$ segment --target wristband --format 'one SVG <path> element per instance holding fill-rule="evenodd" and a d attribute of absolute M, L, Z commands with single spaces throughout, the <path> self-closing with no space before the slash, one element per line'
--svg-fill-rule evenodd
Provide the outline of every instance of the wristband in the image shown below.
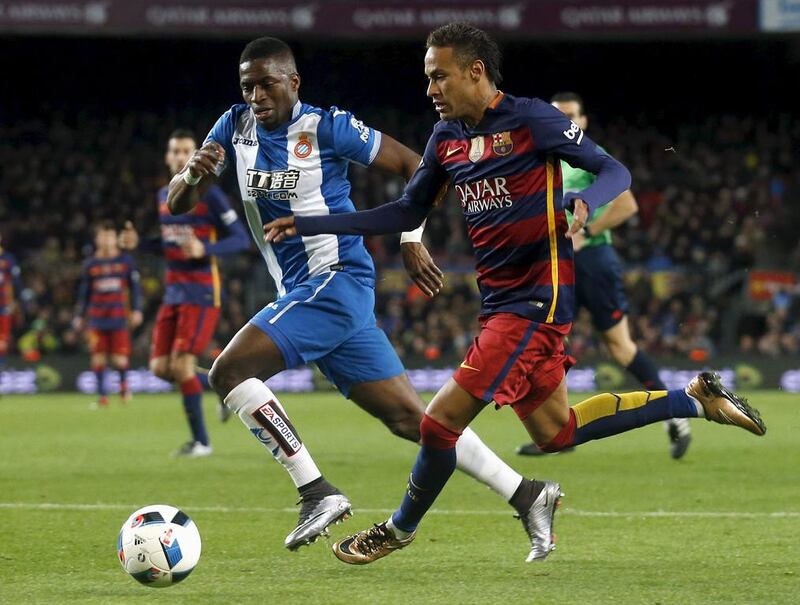
<path fill-rule="evenodd" d="M 424 229 L 427 221 L 423 221 L 423 223 L 416 229 L 412 231 L 408 232 L 404 232 L 401 234 L 400 243 L 421 243 Z"/>
<path fill-rule="evenodd" d="M 186 184 L 190 186 L 194 186 L 198 184 L 202 180 L 202 176 L 195 177 L 191 175 L 190 170 L 187 169 L 183 174 L 182 177 Z"/>

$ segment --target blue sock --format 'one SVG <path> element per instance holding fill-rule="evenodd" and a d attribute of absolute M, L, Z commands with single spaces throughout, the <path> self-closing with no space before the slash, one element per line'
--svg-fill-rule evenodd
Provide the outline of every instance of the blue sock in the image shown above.
<path fill-rule="evenodd" d="M 208 372 L 197 371 L 196 376 L 201 385 L 204 390 L 212 390 L 210 385 L 208 376 L 209 376 Z"/>
<path fill-rule="evenodd" d="M 96 374 L 97 392 L 99 398 L 105 397 L 107 393 L 106 387 L 104 379 L 105 371 L 105 366 L 96 366 L 91 369 Z"/>
<path fill-rule="evenodd" d="M 659 376 L 657 368 L 650 357 L 642 350 L 638 350 L 634 358 L 626 368 L 647 390 L 667 390 L 667 388 L 661 380 Z"/>
<path fill-rule="evenodd" d="M 421 423 L 422 445 L 409 479 L 406 492 L 400 507 L 392 516 L 392 522 L 398 529 L 408 532 L 415 531 L 422 518 L 431 506 L 456 468 L 456 454 L 455 445 L 459 434 L 444 427 L 426 415 Z"/>
<path fill-rule="evenodd" d="M 196 376 L 193 377 L 181 383 L 180 387 L 183 398 L 183 405 L 194 441 L 200 442 L 204 445 L 209 445 L 209 439 L 204 420 L 202 405 L 202 387 Z"/>

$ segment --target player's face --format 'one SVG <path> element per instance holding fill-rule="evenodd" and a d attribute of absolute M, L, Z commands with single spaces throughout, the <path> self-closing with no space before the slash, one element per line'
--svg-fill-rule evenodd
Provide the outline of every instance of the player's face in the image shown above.
<path fill-rule="evenodd" d="M 552 105 L 561 111 L 583 130 L 585 130 L 587 126 L 587 117 L 582 111 L 581 105 L 576 101 L 567 101 L 565 102 L 553 102 Z"/>
<path fill-rule="evenodd" d="M 173 138 L 168 141 L 167 151 L 165 157 L 165 162 L 173 176 L 182 170 L 196 150 L 196 142 L 191 138 Z"/>
<path fill-rule="evenodd" d="M 95 246 L 97 250 L 106 253 L 112 250 L 116 247 L 116 232 L 112 229 L 100 229 L 96 231 L 95 240 Z"/>
<path fill-rule="evenodd" d="M 243 62 L 239 67 L 240 86 L 244 101 L 251 107 L 259 124 L 268 130 L 273 130 L 290 120 L 293 107 L 297 103 L 300 78 L 298 74 L 292 71 L 292 66 L 280 58 L 267 58 Z"/>
<path fill-rule="evenodd" d="M 428 79 L 427 95 L 432 99 L 435 108 L 441 119 L 446 120 L 460 119 L 470 115 L 475 111 L 476 106 L 480 104 L 477 98 L 479 79 L 470 67 L 463 68 L 457 63 L 452 47 L 430 47 L 426 53 L 424 62 L 426 75 Z"/>

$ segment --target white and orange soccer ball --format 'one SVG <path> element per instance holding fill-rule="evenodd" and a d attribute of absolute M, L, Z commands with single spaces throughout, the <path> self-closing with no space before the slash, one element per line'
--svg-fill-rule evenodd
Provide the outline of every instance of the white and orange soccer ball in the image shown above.
<path fill-rule="evenodd" d="M 143 507 L 131 514 L 120 530 L 117 546 L 118 558 L 125 571 L 142 584 L 153 587 L 166 587 L 184 580 L 192 571 L 198 563 L 201 553 L 201 539 L 197 526 L 190 517 L 175 507 L 157 504 Z"/>

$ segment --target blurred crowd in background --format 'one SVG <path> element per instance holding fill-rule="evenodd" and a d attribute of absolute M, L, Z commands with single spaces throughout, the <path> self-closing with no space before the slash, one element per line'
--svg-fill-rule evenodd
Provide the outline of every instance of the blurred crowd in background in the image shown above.
<path fill-rule="evenodd" d="M 796 211 L 800 182 L 793 140 L 800 140 L 800 121 L 784 115 L 763 120 L 714 115 L 665 135 L 644 119 L 617 119 L 590 125 L 589 134 L 630 167 L 640 213 L 614 233 L 614 244 L 624 261 L 634 335 L 650 353 L 703 359 L 721 353 L 742 351 L 773 355 L 800 352 L 800 288 L 790 276 L 800 270 L 800 214 Z M 0 127 L 0 225 L 4 246 L 21 260 L 24 288 L 15 332 L 21 352 L 83 351 L 82 336 L 71 327 L 82 258 L 92 253 L 91 225 L 99 219 L 132 220 L 141 233 L 157 235 L 155 193 L 169 179 L 162 158 L 168 132 L 188 119 L 202 137 L 216 115 L 162 116 L 140 113 L 101 118 L 54 113 L 42 119 L 21 121 Z M 425 241 L 438 264 L 447 274 L 447 291 L 428 301 L 402 274 L 397 235 L 371 239 L 368 244 L 378 267 L 378 320 L 403 358 L 427 363 L 459 357 L 475 333 L 479 304 L 461 209 L 452 194 L 429 219 Z M 226 295 L 215 347 L 222 346 L 260 308 L 274 298 L 274 289 L 260 256 L 255 251 L 222 261 Z M 134 355 L 146 356 L 155 313 L 162 293 L 162 268 L 159 256 L 137 254 L 144 295 L 145 324 L 135 332 Z M 404 183 L 374 170 L 351 167 L 352 196 L 358 207 L 369 207 L 397 198 Z M 430 114 L 414 119 L 392 108 L 378 108 L 382 129 L 420 151 L 432 122 Z M 585 313 L 579 316 L 569 341 L 574 355 L 599 354 L 601 345 Z M 785 272 L 790 278 L 766 285 L 766 290 L 753 298 L 749 275 L 756 268 Z"/>

